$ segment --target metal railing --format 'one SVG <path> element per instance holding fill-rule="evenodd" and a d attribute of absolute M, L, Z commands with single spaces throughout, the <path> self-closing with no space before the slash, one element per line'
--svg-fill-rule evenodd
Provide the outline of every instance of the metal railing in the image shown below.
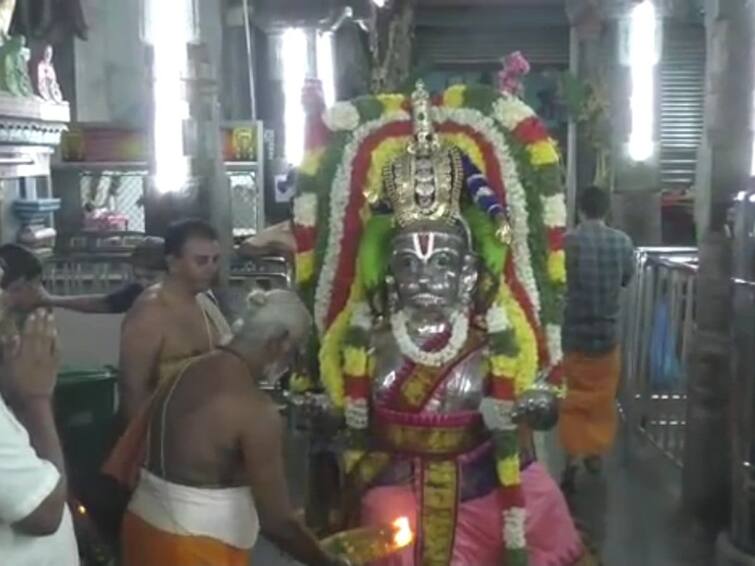
<path fill-rule="evenodd" d="M 45 263 L 43 278 L 47 290 L 54 295 L 98 294 L 112 291 L 131 280 L 130 253 L 75 253 L 49 258 Z M 266 289 L 275 288 L 291 288 L 293 284 L 293 275 L 291 265 L 285 258 L 276 256 L 265 256 L 253 259 L 234 259 L 231 266 L 230 283 L 232 287 L 247 289 L 257 287 Z"/>
<path fill-rule="evenodd" d="M 691 342 L 694 320 L 697 251 L 693 248 L 641 248 L 636 253 L 636 274 L 625 295 L 622 317 L 623 377 L 620 395 L 620 404 L 630 426 L 642 434 L 677 465 L 681 466 L 684 444 L 687 402 L 687 355 Z"/>

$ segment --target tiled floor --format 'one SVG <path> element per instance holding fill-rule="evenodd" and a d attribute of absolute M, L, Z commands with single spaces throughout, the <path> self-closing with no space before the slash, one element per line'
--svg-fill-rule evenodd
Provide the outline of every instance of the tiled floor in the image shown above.
<path fill-rule="evenodd" d="M 713 566 L 710 539 L 693 529 L 679 511 L 679 471 L 658 455 L 652 446 L 624 433 L 620 437 L 614 450 L 606 460 L 601 477 L 593 477 L 584 472 L 578 477 L 577 492 L 571 501 L 575 516 L 589 534 L 599 551 L 604 566 Z M 254 550 L 252 563 L 256 566 L 293 566 L 294 564 L 263 539 Z M 292 487 L 297 504 L 302 502 L 305 468 L 301 464 L 302 444 L 297 442 L 290 452 L 298 457 L 289 467 Z M 555 475 L 559 472 L 563 459 L 551 434 L 541 444 L 542 458 Z"/>

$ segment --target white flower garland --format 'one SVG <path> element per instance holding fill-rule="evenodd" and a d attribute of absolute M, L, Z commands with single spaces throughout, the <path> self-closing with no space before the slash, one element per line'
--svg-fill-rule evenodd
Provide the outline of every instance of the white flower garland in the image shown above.
<path fill-rule="evenodd" d="M 393 335 L 402 354 L 419 365 L 430 367 L 439 367 L 453 360 L 459 353 L 465 344 L 468 336 L 469 318 L 465 313 L 455 313 L 451 319 L 451 334 L 447 343 L 440 351 L 426 352 L 412 340 L 408 330 L 408 320 L 403 311 L 398 311 L 391 316 L 391 323 Z"/>
<path fill-rule="evenodd" d="M 521 507 L 514 507 L 503 512 L 503 529 L 504 541 L 508 549 L 516 550 L 526 548 L 526 538 L 525 534 L 526 516 L 526 510 Z"/>
<path fill-rule="evenodd" d="M 293 212 L 294 222 L 299 225 L 310 228 L 316 226 L 317 204 L 317 195 L 310 193 L 305 193 L 294 199 L 293 206 Z"/>
<path fill-rule="evenodd" d="M 369 420 L 369 416 L 368 403 L 367 399 L 353 399 L 347 396 L 345 400 L 345 420 L 348 428 L 354 430 L 364 430 L 368 428 Z"/>
<path fill-rule="evenodd" d="M 563 193 L 546 197 L 541 197 L 541 201 L 543 205 L 543 221 L 547 228 L 557 228 L 565 226 L 567 214 L 566 203 Z"/>
<path fill-rule="evenodd" d="M 322 267 L 315 295 L 314 312 L 316 325 L 321 334 L 326 331 L 326 319 L 330 301 L 332 297 L 333 285 L 336 278 L 336 270 L 340 253 L 344 219 L 350 196 L 349 191 L 353 170 L 353 162 L 362 144 L 367 137 L 386 125 L 396 121 L 407 121 L 411 119 L 409 114 L 404 111 L 390 112 L 379 119 L 368 122 L 356 129 L 350 142 L 346 145 L 331 188 L 329 243 L 324 255 Z"/>
<path fill-rule="evenodd" d="M 493 105 L 493 115 L 506 129 L 512 131 L 524 120 L 535 116 L 534 111 L 527 105 L 518 98 L 510 94 L 504 94 L 502 98 L 498 99 Z"/>
<path fill-rule="evenodd" d="M 546 327 L 546 333 L 548 349 L 551 358 L 550 362 L 552 367 L 557 366 L 563 360 L 562 341 L 562 333 L 561 326 L 556 324 L 548 324 Z"/>
<path fill-rule="evenodd" d="M 480 403 L 479 410 L 486 428 L 491 431 L 514 431 L 517 427 L 512 418 L 514 406 L 514 401 L 498 399 L 491 397 L 484 397 Z"/>
<path fill-rule="evenodd" d="M 525 191 L 518 176 L 517 165 L 513 158 L 503 135 L 498 131 L 492 118 L 482 115 L 478 111 L 462 108 L 438 108 L 440 121 L 449 120 L 466 126 L 482 134 L 493 146 L 501 167 L 503 181 L 506 191 L 513 237 L 512 246 L 515 270 L 518 278 L 524 288 L 533 307 L 535 320 L 539 323 L 540 317 L 540 298 L 531 261 L 531 255 L 528 242 L 529 228 L 529 219 Z"/>
<path fill-rule="evenodd" d="M 324 124 L 332 131 L 348 131 L 356 129 L 359 125 L 360 119 L 359 113 L 356 107 L 351 102 L 338 102 L 324 111 L 322 116 Z"/>
<path fill-rule="evenodd" d="M 372 328 L 372 314 L 368 304 L 364 302 L 360 302 L 354 306 L 351 317 L 351 325 L 356 328 L 363 330 L 368 331 Z"/>
<path fill-rule="evenodd" d="M 500 305 L 493 305 L 488 310 L 486 314 L 486 322 L 488 335 L 507 331 L 512 327 L 504 307 Z"/>

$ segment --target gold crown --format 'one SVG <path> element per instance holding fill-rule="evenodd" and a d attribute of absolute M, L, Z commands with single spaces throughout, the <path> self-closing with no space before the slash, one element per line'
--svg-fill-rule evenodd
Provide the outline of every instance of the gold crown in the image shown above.
<path fill-rule="evenodd" d="M 436 221 L 446 221 L 451 225 L 460 218 L 460 197 L 463 179 L 461 155 L 459 150 L 442 142 L 435 133 L 432 122 L 430 97 L 422 82 L 418 80 L 412 97 L 414 136 L 403 153 L 394 160 L 385 168 L 383 176 L 386 194 L 394 212 L 395 220 L 399 227 L 405 227 L 414 223 L 431 220 Z"/>

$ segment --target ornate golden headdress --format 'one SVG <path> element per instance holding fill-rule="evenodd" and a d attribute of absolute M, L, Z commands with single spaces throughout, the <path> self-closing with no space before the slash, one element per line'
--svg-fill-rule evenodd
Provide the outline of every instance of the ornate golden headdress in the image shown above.
<path fill-rule="evenodd" d="M 412 97 L 414 136 L 404 152 L 385 168 L 384 175 L 385 191 L 394 213 L 396 225 L 403 228 L 418 222 L 427 221 L 443 221 L 453 225 L 461 218 L 460 209 L 460 198 L 463 180 L 463 167 L 459 150 L 442 142 L 435 133 L 432 122 L 430 97 L 423 83 L 418 81 Z"/>

